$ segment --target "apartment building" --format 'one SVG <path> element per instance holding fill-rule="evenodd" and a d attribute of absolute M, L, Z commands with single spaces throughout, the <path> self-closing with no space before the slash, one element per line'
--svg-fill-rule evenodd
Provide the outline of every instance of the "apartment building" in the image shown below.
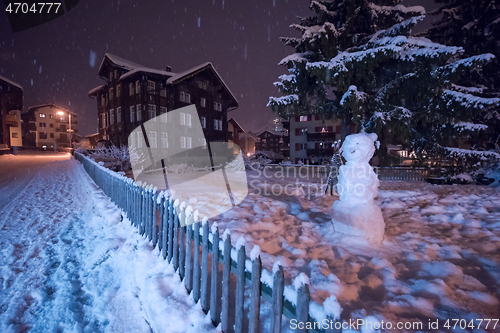
<path fill-rule="evenodd" d="M 228 125 L 227 112 L 238 108 L 238 102 L 211 63 L 208 62 L 179 73 L 173 73 L 170 67 L 166 66 L 165 70 L 152 69 L 111 54 L 105 54 L 98 71 L 99 76 L 106 83 L 93 89 L 89 93 L 89 97 L 96 99 L 99 133 L 99 138 L 109 140 L 116 145 L 128 144 L 128 138 L 135 128 L 147 121 L 170 111 L 194 104 L 197 110 L 198 115 L 206 140 L 212 142 L 228 142 Z M 171 120 L 183 125 L 192 119 L 180 118 Z"/>
<path fill-rule="evenodd" d="M 37 147 L 47 149 L 64 148 L 71 147 L 70 140 L 76 137 L 76 133 L 78 133 L 78 116 L 67 109 L 52 103 L 48 104 L 33 106 L 28 109 L 28 112 L 22 115 L 24 125 L 23 134 L 26 146 Z"/>
<path fill-rule="evenodd" d="M 23 90 L 20 85 L 4 77 L 0 76 L 0 148 L 5 148 L 15 146 L 22 146 L 21 116 L 21 112 L 23 108 Z"/>

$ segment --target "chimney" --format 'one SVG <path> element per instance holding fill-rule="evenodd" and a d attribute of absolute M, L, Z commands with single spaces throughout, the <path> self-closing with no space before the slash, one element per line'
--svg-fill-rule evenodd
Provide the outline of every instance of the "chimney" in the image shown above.
<path fill-rule="evenodd" d="M 166 66 L 165 71 L 167 72 L 171 72 L 171 67 L 170 66 Z"/>

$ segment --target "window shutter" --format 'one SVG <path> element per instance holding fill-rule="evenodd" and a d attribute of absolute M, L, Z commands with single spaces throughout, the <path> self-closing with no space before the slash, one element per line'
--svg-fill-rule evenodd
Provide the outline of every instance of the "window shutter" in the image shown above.
<path fill-rule="evenodd" d="M 312 116 L 313 115 L 309 114 L 307 116 L 307 121 L 311 121 L 312 120 Z"/>
<path fill-rule="evenodd" d="M 318 114 L 315 115 L 315 118 L 316 122 L 318 120 L 320 120 L 320 118 Z"/>
<path fill-rule="evenodd" d="M 321 143 L 317 142 L 315 144 L 315 149 L 320 149 L 320 144 Z"/>
<path fill-rule="evenodd" d="M 300 135 L 300 131 L 299 128 L 296 128 L 295 130 L 295 134 L 296 136 Z"/>
<path fill-rule="evenodd" d="M 295 120 L 296 122 L 300 122 L 300 116 L 295 116 Z"/>
<path fill-rule="evenodd" d="M 328 132 L 333 132 L 333 126 L 328 126 L 327 129 Z"/>
<path fill-rule="evenodd" d="M 301 144 L 297 143 L 295 145 L 295 150 L 298 151 L 300 150 L 300 145 Z"/>
<path fill-rule="evenodd" d="M 341 126 L 339 125 L 337 126 L 336 127 L 336 131 L 337 133 L 341 133 Z"/>
<path fill-rule="evenodd" d="M 321 132 L 321 127 L 315 127 L 315 132 Z"/>
<path fill-rule="evenodd" d="M 355 123 L 351 123 L 350 126 L 350 134 L 355 134 L 356 130 L 356 126 Z"/>

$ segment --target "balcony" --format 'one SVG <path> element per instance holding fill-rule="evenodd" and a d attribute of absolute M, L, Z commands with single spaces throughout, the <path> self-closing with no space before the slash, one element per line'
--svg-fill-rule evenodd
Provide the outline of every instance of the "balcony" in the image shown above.
<path fill-rule="evenodd" d="M 335 140 L 336 133 L 334 132 L 321 132 L 319 133 L 307 133 L 307 140 L 310 141 L 318 141 L 331 140 Z"/>
<path fill-rule="evenodd" d="M 324 148 L 326 149 L 307 149 L 307 156 L 332 156 L 334 152 L 334 150 L 332 149 L 328 149 Z"/>

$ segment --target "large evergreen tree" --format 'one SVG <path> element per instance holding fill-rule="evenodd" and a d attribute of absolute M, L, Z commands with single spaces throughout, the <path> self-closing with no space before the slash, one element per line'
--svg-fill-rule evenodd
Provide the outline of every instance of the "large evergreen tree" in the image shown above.
<path fill-rule="evenodd" d="M 335 117 L 343 119 L 345 124 L 354 121 L 358 128 L 376 132 L 381 140 L 381 162 L 387 162 L 385 146 L 389 143 L 399 143 L 416 154 L 422 161 L 431 156 L 447 154 L 470 156 L 474 152 L 447 148 L 458 145 L 465 132 L 471 135 L 486 128 L 485 119 L 492 116 L 490 107 L 500 104 L 500 99 L 475 97 L 466 88 L 453 83 L 472 70 L 479 71 L 483 65 L 495 57 L 490 53 L 465 58 L 463 47 L 441 45 L 423 37 L 412 37 L 411 30 L 423 18 L 424 10 L 421 6 L 411 7 L 402 6 L 399 0 L 321 0 L 310 2 L 310 8 L 316 12 L 314 16 L 300 19 L 300 23 L 291 26 L 302 33 L 301 38 L 282 38 L 285 43 L 295 48 L 295 52 L 280 62 L 290 73 L 282 76 L 276 84 L 283 96 L 271 97 L 268 105 L 281 116 L 316 113 L 325 118 Z M 491 153 L 480 153 L 478 162 L 485 161 L 495 155 Z M 344 126 L 344 135 L 348 126 Z"/>

